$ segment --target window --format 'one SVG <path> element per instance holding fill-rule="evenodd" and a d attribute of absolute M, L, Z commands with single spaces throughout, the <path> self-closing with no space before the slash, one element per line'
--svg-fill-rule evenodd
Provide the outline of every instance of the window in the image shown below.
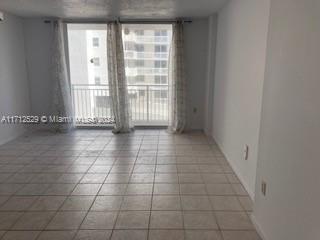
<path fill-rule="evenodd" d="M 168 96 L 167 91 L 161 91 L 161 98 L 166 99 Z"/>
<path fill-rule="evenodd" d="M 168 30 L 156 30 L 154 34 L 155 38 L 155 42 L 163 43 L 164 42 L 168 42 L 169 39 L 168 34 Z"/>
<path fill-rule="evenodd" d="M 91 63 L 95 64 L 93 65 L 96 66 L 100 66 L 100 58 L 96 57 L 92 59 L 91 58 Z"/>
<path fill-rule="evenodd" d="M 168 36 L 168 31 L 166 30 L 156 30 L 155 32 L 155 36 Z"/>
<path fill-rule="evenodd" d="M 92 43 L 93 47 L 99 47 L 99 38 L 97 37 L 95 37 L 92 39 Z"/>
<path fill-rule="evenodd" d="M 145 64 L 144 60 L 136 60 L 135 63 L 136 67 L 144 67 L 145 65 Z"/>
<path fill-rule="evenodd" d="M 135 51 L 140 52 L 144 52 L 144 45 L 142 44 L 136 44 L 135 47 Z"/>
<path fill-rule="evenodd" d="M 155 45 L 155 50 L 156 54 L 158 52 L 165 52 L 163 53 L 167 52 L 167 45 Z"/>
<path fill-rule="evenodd" d="M 101 78 L 96 76 L 94 79 L 95 83 L 95 85 L 100 85 L 101 83 Z"/>
<path fill-rule="evenodd" d="M 139 75 L 135 76 L 127 76 L 127 81 L 129 85 L 133 85 L 139 83 L 144 83 L 145 81 L 145 76 L 143 75 Z"/>
<path fill-rule="evenodd" d="M 126 67 L 133 68 L 135 67 L 135 60 L 130 59 L 126 59 L 125 62 Z"/>
<path fill-rule="evenodd" d="M 172 35 L 172 24 L 145 24 L 131 23 L 129 24 L 123 24 L 123 32 L 122 37 L 125 62 L 125 74 L 128 86 L 128 99 L 131 109 L 133 122 L 137 125 L 149 126 L 152 125 L 167 125 L 168 123 L 170 109 L 168 78 L 169 57 Z M 113 118 L 112 103 L 110 97 L 110 87 L 108 87 L 108 76 L 107 39 L 107 24 L 81 24 L 71 23 L 67 24 L 68 36 L 68 44 L 70 71 L 70 80 L 72 85 L 73 105 L 75 116 L 82 118 L 89 123 L 89 118 Z"/>
<path fill-rule="evenodd" d="M 172 24 L 132 24 L 124 24 L 123 29 L 123 43 L 125 55 L 126 79 L 129 86 L 128 88 L 130 105 L 132 106 L 132 118 L 136 123 L 144 125 L 149 125 L 149 123 L 161 124 L 167 124 L 169 116 L 168 85 L 168 73 L 170 41 L 172 34 Z"/>
<path fill-rule="evenodd" d="M 134 51 L 135 50 L 135 46 L 134 42 L 129 41 L 125 41 L 124 44 L 124 50 L 127 51 Z"/>
<path fill-rule="evenodd" d="M 155 75 L 155 79 L 153 80 L 155 80 L 155 84 L 167 84 L 167 76 L 163 75 Z"/>
<path fill-rule="evenodd" d="M 144 30 L 143 30 L 137 29 L 139 30 L 135 30 L 134 33 L 139 36 L 143 36 L 144 34 Z"/>
<path fill-rule="evenodd" d="M 135 84 L 135 77 L 130 76 L 126 76 L 127 82 L 129 85 Z"/>
<path fill-rule="evenodd" d="M 145 80 L 145 76 L 143 75 L 139 75 L 135 77 L 135 81 L 138 83 L 143 83 Z"/>
<path fill-rule="evenodd" d="M 142 60 L 128 59 L 124 61 L 126 62 L 125 63 L 126 67 L 132 68 L 143 67 L 145 66 L 145 62 L 146 61 Z"/>
<path fill-rule="evenodd" d="M 139 90 L 139 96 L 144 97 L 145 97 L 145 90 Z"/>
<path fill-rule="evenodd" d="M 162 98 L 166 99 L 168 96 L 167 91 L 161 91 L 161 98 Z"/>
<path fill-rule="evenodd" d="M 156 60 L 154 63 L 154 67 L 157 68 L 167 68 L 167 61 L 160 60 Z"/>
<path fill-rule="evenodd" d="M 163 91 L 159 90 L 161 91 L 157 91 L 153 92 L 155 93 L 155 98 L 157 98 L 166 99 L 167 97 L 167 91 Z"/>

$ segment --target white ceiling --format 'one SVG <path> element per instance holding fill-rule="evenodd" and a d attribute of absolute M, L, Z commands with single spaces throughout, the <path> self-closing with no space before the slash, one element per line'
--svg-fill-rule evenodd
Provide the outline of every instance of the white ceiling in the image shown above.
<path fill-rule="evenodd" d="M 117 17 L 119 16 L 123 18 L 164 18 L 187 17 L 199 17 L 208 16 L 218 10 L 228 0 L 0 0 L 0 10 L 15 14 L 24 17 L 55 17 L 75 19 L 99 19 Z"/>

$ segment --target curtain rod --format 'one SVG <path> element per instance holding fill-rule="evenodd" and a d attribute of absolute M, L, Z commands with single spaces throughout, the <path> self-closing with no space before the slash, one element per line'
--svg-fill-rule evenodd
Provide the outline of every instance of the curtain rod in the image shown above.
<path fill-rule="evenodd" d="M 118 22 L 124 24 L 171 24 L 176 22 L 181 21 L 184 23 L 192 23 L 192 20 L 188 19 L 182 19 L 184 18 L 180 19 L 132 19 L 106 20 L 104 21 L 100 19 L 98 20 L 91 20 L 81 19 L 77 20 L 73 19 L 67 19 L 61 20 L 65 23 L 69 23 L 88 24 L 105 24 L 114 22 Z M 46 23 L 51 23 L 54 19 L 50 18 L 52 19 L 47 19 L 43 21 Z"/>

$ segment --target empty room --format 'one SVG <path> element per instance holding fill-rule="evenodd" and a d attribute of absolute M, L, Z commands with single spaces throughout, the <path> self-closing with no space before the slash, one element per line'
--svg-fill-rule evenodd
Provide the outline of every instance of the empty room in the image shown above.
<path fill-rule="evenodd" d="M 316 240 L 320 239 L 320 159 L 320 0 L 66 0 L 0 0 L 0 240 Z"/>

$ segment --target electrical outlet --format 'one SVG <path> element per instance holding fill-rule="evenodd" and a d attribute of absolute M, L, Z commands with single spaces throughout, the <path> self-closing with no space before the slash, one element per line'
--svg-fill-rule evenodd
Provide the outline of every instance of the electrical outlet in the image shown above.
<path fill-rule="evenodd" d="M 248 160 L 249 156 L 249 146 L 247 145 L 245 145 L 244 152 L 244 160 Z"/>
<path fill-rule="evenodd" d="M 262 181 L 261 184 L 261 191 L 264 196 L 266 196 L 267 184 L 265 181 Z"/>

